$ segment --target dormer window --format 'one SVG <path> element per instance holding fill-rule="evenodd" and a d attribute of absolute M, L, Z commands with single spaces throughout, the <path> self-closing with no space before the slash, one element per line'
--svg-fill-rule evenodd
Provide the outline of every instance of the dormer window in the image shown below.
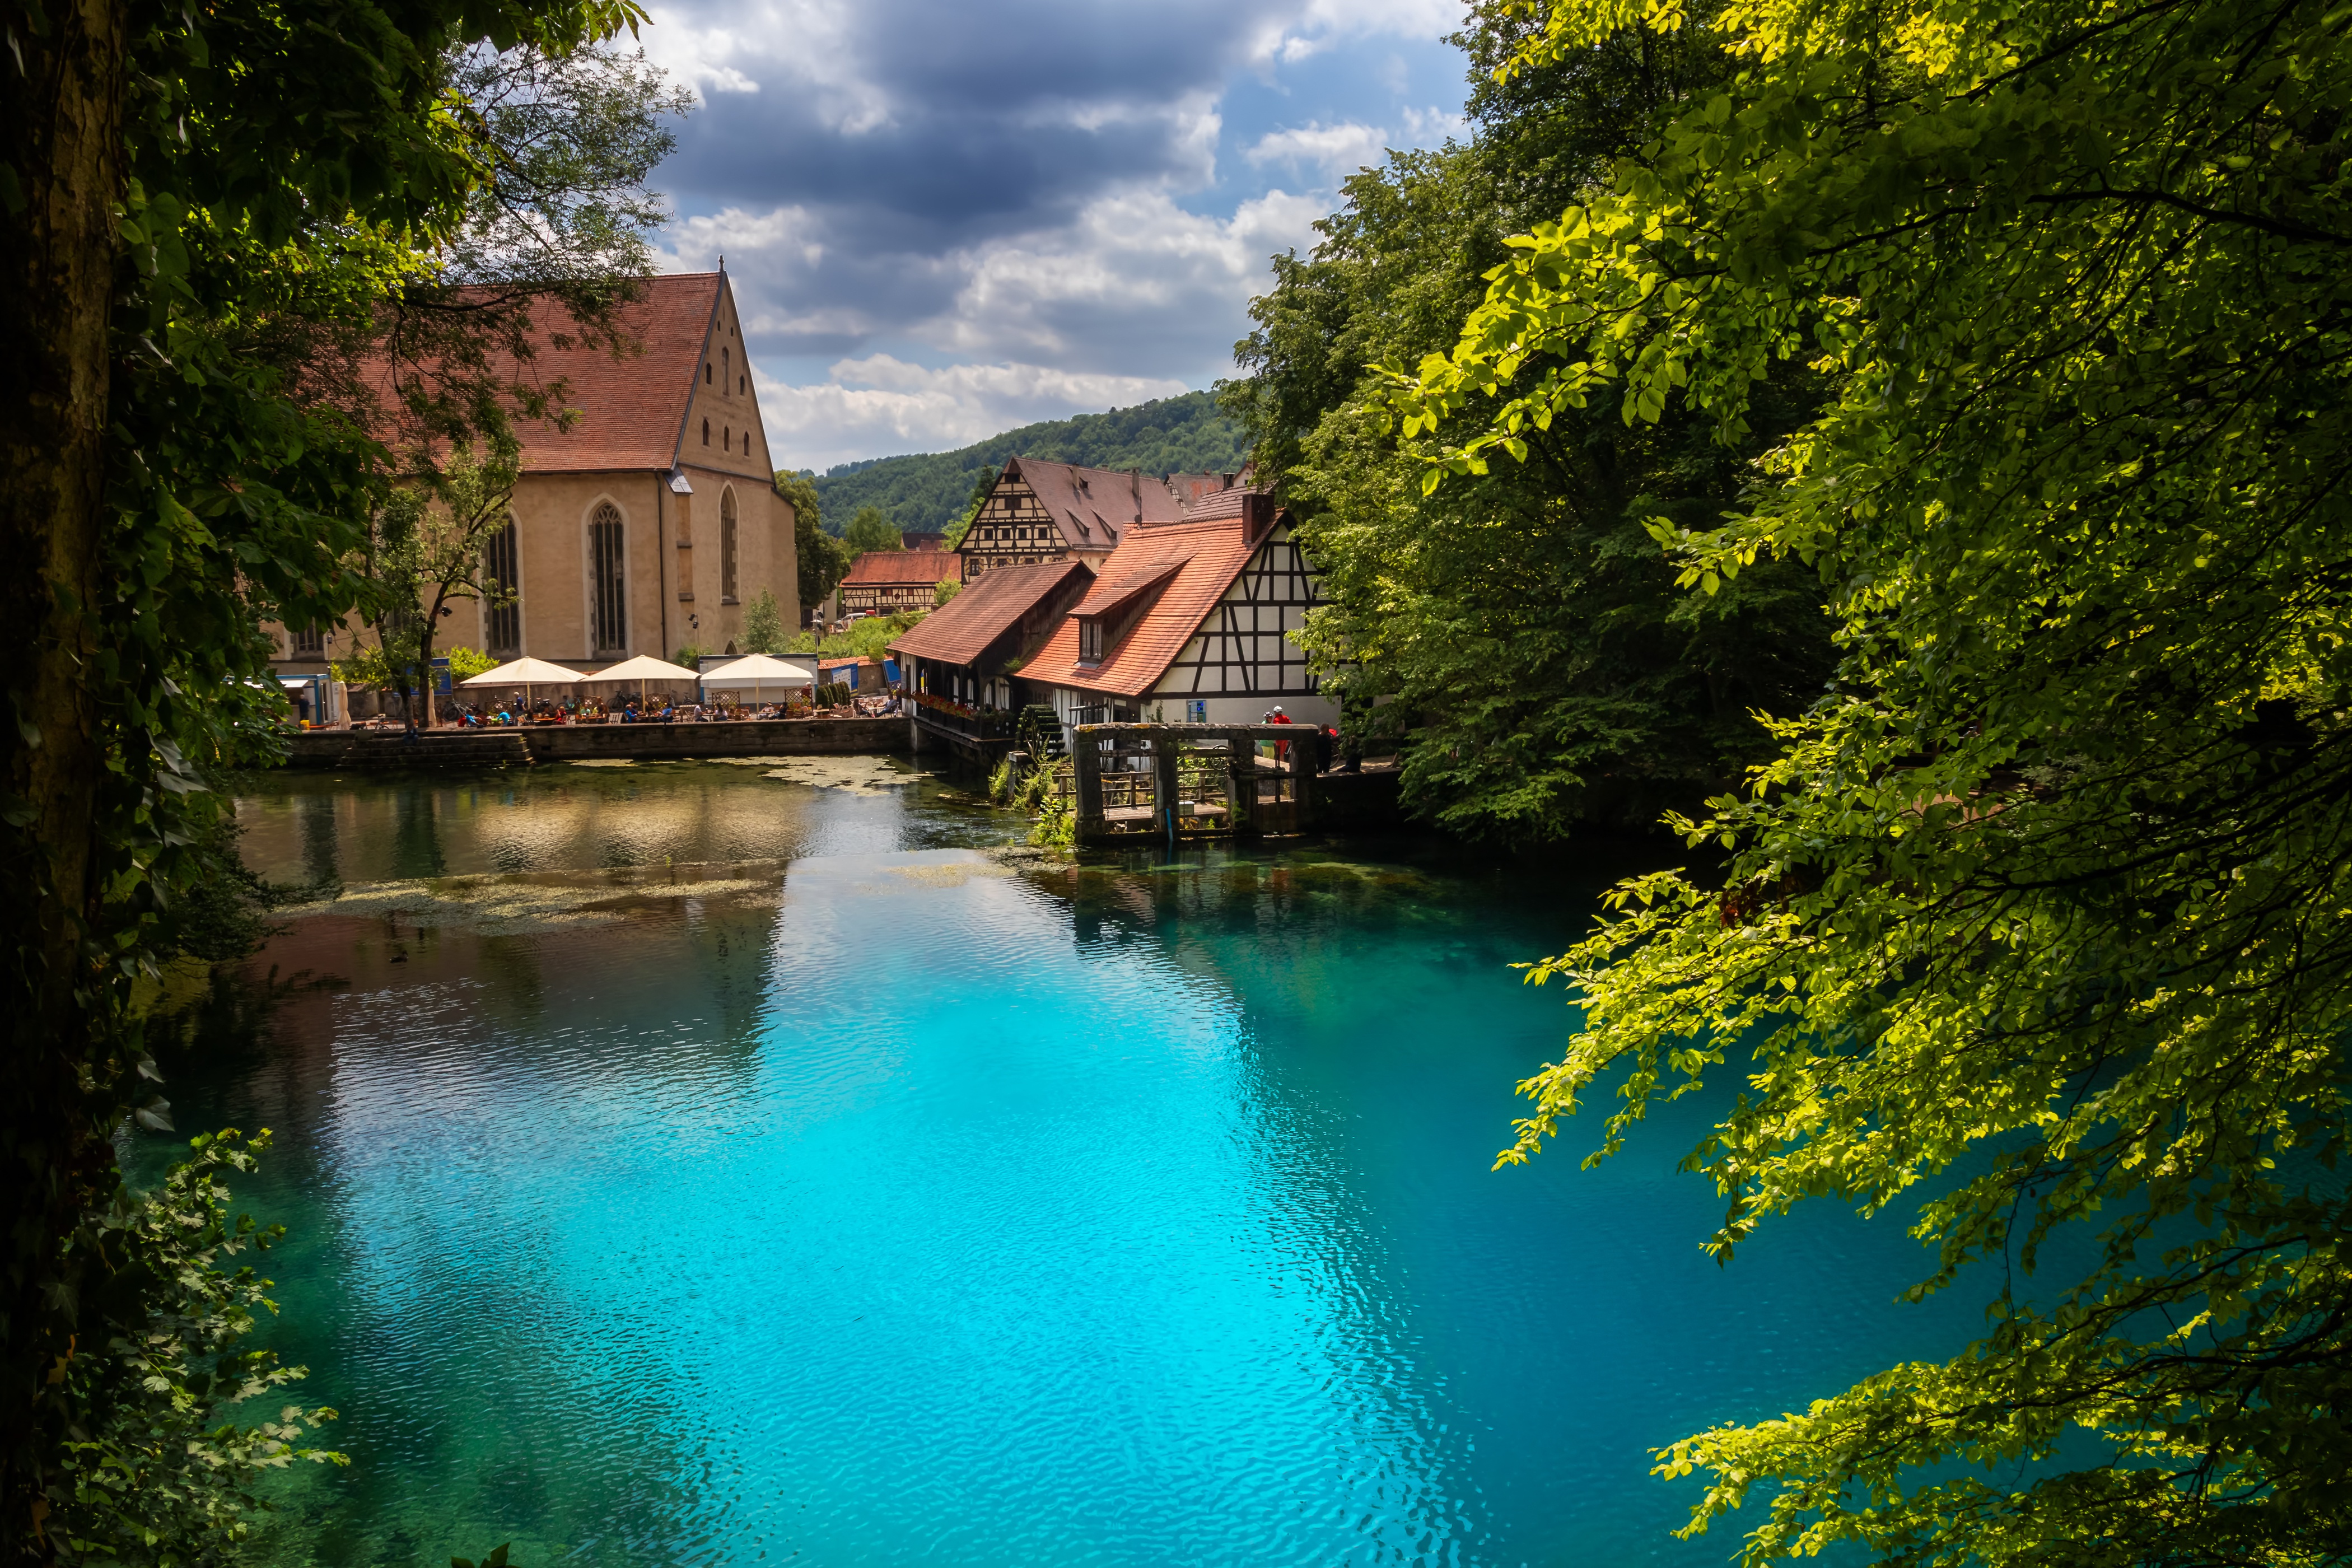
<path fill-rule="evenodd" d="M 1078 630 L 1078 665 L 1099 666 L 1138 626 L 1192 556 L 1189 552 L 1154 564 L 1115 584 L 1097 584 L 1073 613 Z"/>

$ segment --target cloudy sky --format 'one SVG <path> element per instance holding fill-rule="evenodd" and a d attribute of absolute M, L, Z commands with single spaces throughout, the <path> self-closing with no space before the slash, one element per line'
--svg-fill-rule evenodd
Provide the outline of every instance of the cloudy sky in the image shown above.
<path fill-rule="evenodd" d="M 1223 374 L 1272 252 L 1307 244 L 1339 179 L 1391 146 L 1435 145 L 1460 126 L 1465 60 L 1440 38 L 1460 24 L 1456 0 L 684 0 L 653 6 L 645 47 L 702 98 L 658 178 L 678 210 L 661 259 L 669 269 L 708 269 L 723 254 L 743 310 L 778 461 L 821 468 L 841 460 L 951 447 L 1016 425 L 1203 387 Z"/>

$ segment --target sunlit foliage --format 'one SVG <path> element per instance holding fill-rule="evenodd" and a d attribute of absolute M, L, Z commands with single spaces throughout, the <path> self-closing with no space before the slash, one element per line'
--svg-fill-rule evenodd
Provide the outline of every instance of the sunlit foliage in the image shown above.
<path fill-rule="evenodd" d="M 1406 439 L 1477 423 L 1427 468 L 1434 493 L 1509 458 L 1532 460 L 1540 432 L 1596 405 L 1636 426 L 1695 408 L 1737 440 L 1777 365 L 1803 360 L 1833 384 L 1832 401 L 1771 450 L 1768 482 L 1727 521 L 1654 531 L 1700 595 L 1727 591 L 1763 560 L 1809 562 L 1833 595 L 1842 659 L 1834 697 L 1775 726 L 1779 754 L 1683 831 L 1730 855 L 1722 885 L 1669 873 L 1628 883 L 1596 936 L 1535 972 L 1571 982 L 1585 1010 L 1568 1053 L 1525 1085 L 1538 1106 L 1507 1160 L 1529 1156 L 1606 1074 L 1626 1074 L 1603 1148 L 1614 1149 L 1658 1097 L 1730 1071 L 1747 1092 L 1690 1157 L 1727 1197 L 1717 1256 L 1771 1242 L 1774 1216 L 1810 1197 L 1908 1215 L 1932 1255 L 1920 1290 L 1991 1285 L 1986 1334 L 1943 1362 L 1897 1365 L 1781 1419 L 1706 1431 L 1664 1451 L 1666 1472 L 1709 1476 L 1697 1527 L 1757 1502 L 1745 1555 L 1758 1563 L 1852 1539 L 1895 1563 L 2324 1563 L 2352 1552 L 2352 1284 L 2341 1154 L 2352 996 L 2352 504 L 2347 506 L 2352 59 L 2345 14 L 2315 4 L 1761 4 L 1718 19 L 1743 66 L 1559 219 L 1519 239 L 1454 349 L 1398 374 L 1392 405 Z M 1576 55 L 1645 18 L 1637 3 L 1555 6 L 1520 68 Z"/>

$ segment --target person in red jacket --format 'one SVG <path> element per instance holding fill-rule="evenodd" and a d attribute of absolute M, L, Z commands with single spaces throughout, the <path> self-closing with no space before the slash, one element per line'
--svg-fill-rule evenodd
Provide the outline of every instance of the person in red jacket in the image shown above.
<path fill-rule="evenodd" d="M 1286 725 L 1295 722 L 1286 713 L 1281 706 L 1277 705 L 1266 714 L 1262 721 L 1268 724 L 1278 724 Z M 1289 749 L 1289 742 L 1286 741 L 1276 742 L 1276 753 L 1277 762 L 1286 762 Z"/>

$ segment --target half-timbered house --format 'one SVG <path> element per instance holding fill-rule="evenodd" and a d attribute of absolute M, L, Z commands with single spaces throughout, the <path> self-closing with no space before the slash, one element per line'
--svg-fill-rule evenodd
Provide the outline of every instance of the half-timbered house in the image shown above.
<path fill-rule="evenodd" d="M 988 571 L 1075 557 L 1098 566 L 1130 527 L 1181 521 L 1185 496 L 1231 484 L 1232 476 L 1182 475 L 1157 478 L 1134 470 L 1108 470 L 1017 456 L 1008 460 L 961 542 L 966 582 L 975 581 Z"/>
<path fill-rule="evenodd" d="M 839 585 L 839 607 L 843 616 L 887 614 L 901 610 L 929 610 L 935 603 L 938 584 L 943 581 L 961 581 L 959 560 L 954 553 L 930 551 L 870 551 L 859 556 Z"/>
<path fill-rule="evenodd" d="M 912 703 L 912 722 L 939 731 L 968 752 L 971 744 L 1010 739 L 1012 714 L 1030 698 L 1022 672 L 1097 579 L 1093 569 L 1082 561 L 1068 559 L 990 571 L 891 644 L 889 650 L 900 659 L 902 679 Z"/>
<path fill-rule="evenodd" d="M 1336 723 L 1338 706 L 1323 694 L 1292 636 L 1319 599 L 1317 577 L 1294 540 L 1288 514 L 1262 490 L 1234 489 L 1209 491 L 1173 521 L 1132 526 L 1098 569 L 1096 583 L 1021 672 L 1021 680 L 1051 703 L 1066 724 L 1150 719 L 1215 723 L 1255 723 L 1277 705 L 1297 722 Z"/>

